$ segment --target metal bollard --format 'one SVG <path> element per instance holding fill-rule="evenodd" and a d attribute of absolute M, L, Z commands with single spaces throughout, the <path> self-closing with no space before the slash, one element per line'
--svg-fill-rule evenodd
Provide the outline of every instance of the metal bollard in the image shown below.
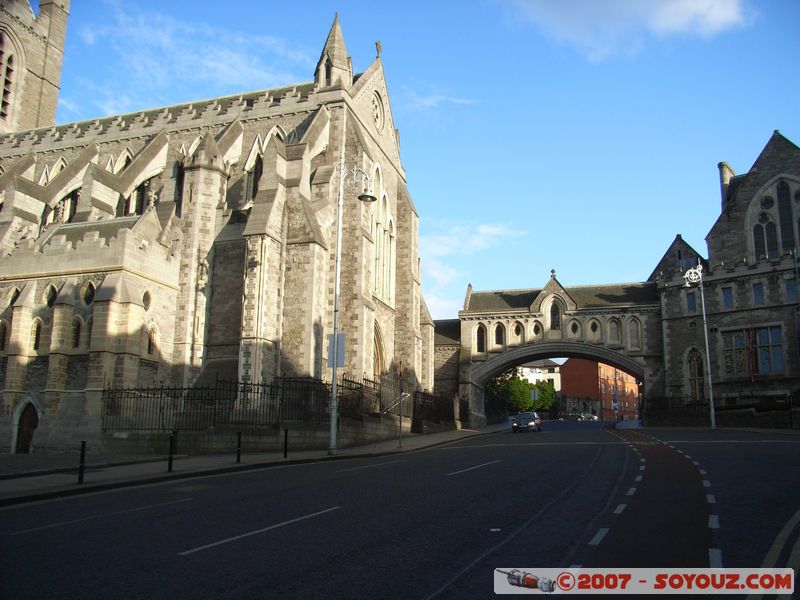
<path fill-rule="evenodd" d="M 288 429 L 284 429 L 284 448 L 283 457 L 287 459 L 288 453 Z"/>
<path fill-rule="evenodd" d="M 81 441 L 81 447 L 79 467 L 78 478 L 78 484 L 82 484 L 84 481 L 85 461 L 86 445 L 87 441 Z"/>
<path fill-rule="evenodd" d="M 168 472 L 173 472 L 173 457 L 175 449 L 175 431 L 170 435 L 169 442 L 168 468 Z"/>
<path fill-rule="evenodd" d="M 237 437 L 237 451 L 236 462 L 238 465 L 241 461 L 242 436 L 242 432 L 238 432 Z"/>

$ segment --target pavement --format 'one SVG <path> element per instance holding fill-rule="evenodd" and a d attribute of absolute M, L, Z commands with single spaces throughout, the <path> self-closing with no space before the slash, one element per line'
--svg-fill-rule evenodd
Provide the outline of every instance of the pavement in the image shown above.
<path fill-rule="evenodd" d="M 242 453 L 239 463 L 235 453 L 190 456 L 174 455 L 170 472 L 168 456 L 86 454 L 83 481 L 79 483 L 79 453 L 0 454 L 0 506 L 5 506 L 113 489 L 186 478 L 311 462 L 369 457 L 409 452 L 470 438 L 509 430 L 509 424 L 504 422 L 477 429 L 460 429 L 428 434 L 404 434 L 401 447 L 397 438 L 362 446 L 337 449 L 336 455 L 330 456 L 327 449 L 309 450 L 290 450 L 285 459 L 282 450 L 262 453 Z"/>

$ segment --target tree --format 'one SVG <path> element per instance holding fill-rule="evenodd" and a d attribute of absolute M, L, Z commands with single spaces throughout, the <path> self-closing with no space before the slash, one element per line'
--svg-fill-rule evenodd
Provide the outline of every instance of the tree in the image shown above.
<path fill-rule="evenodd" d="M 528 410 L 532 410 L 534 406 L 531 393 L 533 385 L 521 378 L 517 366 L 496 376 L 487 383 L 486 390 L 490 393 L 505 400 L 507 406 L 510 411 L 516 412 Z"/>
<path fill-rule="evenodd" d="M 557 401 L 557 395 L 554 387 L 549 381 L 540 380 L 531 386 L 537 391 L 537 397 L 533 404 L 533 410 L 549 411 Z"/>

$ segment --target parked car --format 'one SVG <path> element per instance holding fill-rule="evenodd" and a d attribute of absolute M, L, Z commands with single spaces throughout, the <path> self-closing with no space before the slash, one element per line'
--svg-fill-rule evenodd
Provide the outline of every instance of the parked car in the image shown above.
<path fill-rule="evenodd" d="M 512 419 L 512 432 L 514 433 L 531 430 L 535 432 L 541 431 L 541 416 L 536 412 L 521 412 Z"/>
<path fill-rule="evenodd" d="M 573 411 L 562 414 L 559 420 L 578 421 L 582 421 L 587 420 L 587 415 L 582 412 Z"/>
<path fill-rule="evenodd" d="M 568 412 L 560 417 L 560 420 L 588 421 L 598 421 L 600 418 L 596 415 L 590 413 L 578 412 Z"/>

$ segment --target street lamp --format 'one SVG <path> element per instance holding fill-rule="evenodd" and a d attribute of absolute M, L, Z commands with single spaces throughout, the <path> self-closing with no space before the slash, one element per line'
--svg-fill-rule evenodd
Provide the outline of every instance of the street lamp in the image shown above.
<path fill-rule="evenodd" d="M 708 333 L 704 296 L 702 266 L 698 258 L 698 263 L 696 267 L 688 269 L 683 276 L 685 280 L 684 286 L 688 288 L 695 284 L 698 285 L 700 291 L 706 356 L 706 377 L 708 382 L 710 419 L 711 429 L 715 429 L 715 412 L 712 381 L 711 380 L 711 358 L 709 346 Z"/>
<path fill-rule="evenodd" d="M 357 189 L 358 183 L 362 184 L 362 190 L 357 198 L 363 202 L 373 202 L 377 200 L 371 189 L 372 182 L 368 174 L 357 166 L 347 167 L 343 155 L 338 164 L 339 180 L 337 211 L 337 226 L 335 264 L 334 298 L 333 333 L 331 348 L 332 383 L 330 413 L 330 440 L 328 454 L 335 455 L 337 451 L 337 423 L 338 419 L 337 374 L 339 351 L 339 315 L 340 273 L 342 235 L 342 218 L 345 186 L 352 190 Z M 363 189 L 363 183 L 366 183 L 366 190 Z"/>

